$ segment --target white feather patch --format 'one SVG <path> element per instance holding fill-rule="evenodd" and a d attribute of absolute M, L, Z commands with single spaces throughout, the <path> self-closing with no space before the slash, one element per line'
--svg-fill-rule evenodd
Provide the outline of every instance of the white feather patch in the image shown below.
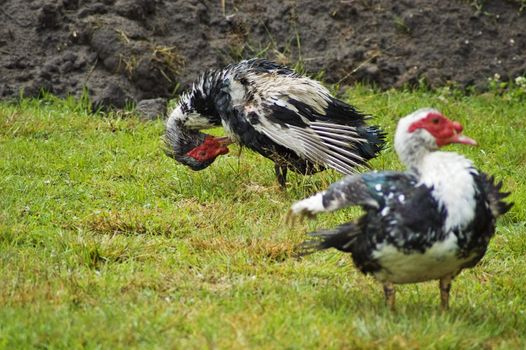
<path fill-rule="evenodd" d="M 249 84 L 243 84 L 239 81 L 240 77 L 232 73 L 226 74 L 225 78 L 230 81 L 231 104 L 235 107 L 241 107 L 245 114 L 255 113 L 260 117 L 252 125 L 256 131 L 262 133 L 274 142 L 294 151 L 299 157 L 306 159 L 316 164 L 327 166 L 343 174 L 352 174 L 359 165 L 363 162 L 363 158 L 355 152 L 356 145 L 367 141 L 360 137 L 354 127 L 327 122 L 312 122 L 293 105 L 289 101 L 293 99 L 308 106 L 316 113 L 325 116 L 330 100 L 330 92 L 318 82 L 307 78 L 294 75 L 282 75 L 275 72 L 261 73 L 263 72 L 243 72 L 242 77 L 247 80 Z M 290 124 L 282 124 L 270 122 L 266 116 L 272 104 L 285 108 L 296 115 L 306 126 L 301 128 Z M 229 126 L 223 123 L 228 134 L 232 136 Z M 251 97 L 251 101 L 247 103 L 246 96 L 248 91 Z"/>
<path fill-rule="evenodd" d="M 194 113 L 190 113 L 186 114 L 186 118 L 184 122 L 185 127 L 187 127 L 191 129 L 207 129 L 216 126 L 212 124 L 210 118 L 204 116 L 198 113 Z"/>
<path fill-rule="evenodd" d="M 231 102 L 233 106 L 244 106 L 246 102 L 245 97 L 246 90 L 244 86 L 241 83 L 234 79 L 229 79 L 230 81 L 230 92 Z"/>
<path fill-rule="evenodd" d="M 474 179 L 471 173 L 475 171 L 470 160 L 454 152 L 432 152 L 424 158 L 419 169 L 422 175 L 420 181 L 429 187 L 433 187 L 432 194 L 440 204 L 446 208 L 447 212 L 446 222 L 444 227 L 446 231 L 458 226 L 462 227 L 470 222 L 474 219 L 476 202 L 475 199 L 475 186 Z"/>
<path fill-rule="evenodd" d="M 466 262 L 470 261 L 472 257 L 461 259 L 457 257 L 458 250 L 457 237 L 451 232 L 448 237 L 443 241 L 437 242 L 423 253 L 417 253 L 405 254 L 392 245 L 383 243 L 377 246 L 373 253 L 373 257 L 378 260 L 384 268 L 374 274 L 377 279 L 381 281 L 389 281 L 395 283 L 412 283 L 426 281 L 436 279 L 452 274 L 456 274 Z"/>
<path fill-rule="evenodd" d="M 291 209 L 293 213 L 297 215 L 303 213 L 307 212 L 311 214 L 316 214 L 322 212 L 326 210 L 323 204 L 323 196 L 326 192 L 320 192 L 312 196 L 303 200 L 299 201 L 292 205 Z"/>
<path fill-rule="evenodd" d="M 287 104 L 287 100 L 291 98 L 306 104 L 310 106 L 313 110 L 322 115 L 325 115 L 325 109 L 327 108 L 330 94 L 329 91 L 318 82 L 308 78 L 298 76 L 294 77 L 281 75 L 274 73 L 249 73 L 244 76 L 254 84 L 254 88 L 259 94 L 262 101 L 276 100 L 281 100 L 280 104 Z"/>

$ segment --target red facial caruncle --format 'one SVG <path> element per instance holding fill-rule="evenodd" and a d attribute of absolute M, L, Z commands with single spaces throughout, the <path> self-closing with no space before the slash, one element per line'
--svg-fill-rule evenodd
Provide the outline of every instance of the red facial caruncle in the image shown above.
<path fill-rule="evenodd" d="M 208 160 L 213 159 L 220 155 L 226 154 L 230 151 L 226 146 L 231 143 L 228 137 L 219 137 L 207 136 L 202 144 L 188 152 L 187 155 L 197 160 L 198 161 L 203 162 Z"/>
<path fill-rule="evenodd" d="M 441 114 L 434 112 L 429 112 L 427 116 L 418 120 L 410 125 L 408 131 L 411 133 L 419 129 L 425 129 L 435 138 L 436 142 L 439 147 L 452 143 L 458 143 L 470 145 L 476 145 L 476 141 L 466 136 L 462 135 L 463 127 L 459 122 L 453 121 L 450 120 Z"/>

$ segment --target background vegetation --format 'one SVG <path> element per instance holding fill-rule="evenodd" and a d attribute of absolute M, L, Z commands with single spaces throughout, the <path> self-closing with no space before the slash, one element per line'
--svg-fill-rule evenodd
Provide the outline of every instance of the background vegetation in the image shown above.
<path fill-rule="evenodd" d="M 356 209 L 325 216 L 309 223 L 288 228 L 283 221 L 290 204 L 341 178 L 337 173 L 327 172 L 311 177 L 291 176 L 288 191 L 280 191 L 275 180 L 272 163 L 246 150 L 239 155 L 235 148 L 205 171 L 195 173 L 167 158 L 162 151 L 163 122 L 143 123 L 131 113 L 89 114 L 86 101 L 61 100 L 50 97 L 0 106 L 0 349 L 31 348 L 256 348 L 265 349 L 346 348 L 526 348 L 526 188 L 524 177 L 526 172 L 524 88 L 504 86 L 495 79 L 491 93 L 469 96 L 447 88 L 437 91 L 378 91 L 360 85 L 346 92 L 344 98 L 375 117 L 373 121 L 386 129 L 390 142 L 398 118 L 420 107 L 433 106 L 465 126 L 465 134 L 476 139 L 481 147 L 452 146 L 447 149 L 468 155 L 484 171 L 502 179 L 516 206 L 499 221 L 496 235 L 484 260 L 475 268 L 464 272 L 453 282 L 451 311 L 440 314 L 437 282 L 398 286 L 397 313 L 391 313 L 384 307 L 381 287 L 371 278 L 362 276 L 352 265 L 350 257 L 331 250 L 299 260 L 291 256 L 295 245 L 303 240 L 305 231 L 330 226 L 360 215 Z M 371 165 L 376 169 L 402 169 L 390 147 Z"/>

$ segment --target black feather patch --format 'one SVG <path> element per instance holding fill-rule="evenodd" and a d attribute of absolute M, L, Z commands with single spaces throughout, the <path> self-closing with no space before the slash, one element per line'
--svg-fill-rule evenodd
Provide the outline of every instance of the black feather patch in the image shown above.
<path fill-rule="evenodd" d="M 502 182 L 495 183 L 495 178 L 484 173 L 480 173 L 481 182 L 481 186 L 486 194 L 488 198 L 490 208 L 494 216 L 497 217 L 504 214 L 509 211 L 514 204 L 513 202 L 509 203 L 502 201 L 511 194 L 508 192 L 501 192 Z"/>
<path fill-rule="evenodd" d="M 358 135 L 366 140 L 368 142 L 358 144 L 357 148 L 359 155 L 363 157 L 366 160 L 372 159 L 378 155 L 378 153 L 382 151 L 385 145 L 385 140 L 386 134 L 377 126 L 368 126 L 366 127 L 360 127 L 357 129 Z"/>
<path fill-rule="evenodd" d="M 309 233 L 309 236 L 314 237 L 314 239 L 306 241 L 297 247 L 297 251 L 299 256 L 311 254 L 319 250 L 323 250 L 333 248 L 346 252 L 351 252 L 351 246 L 358 235 L 361 233 L 359 228 L 354 223 L 350 222 L 341 225 L 333 229 L 314 232 Z"/>

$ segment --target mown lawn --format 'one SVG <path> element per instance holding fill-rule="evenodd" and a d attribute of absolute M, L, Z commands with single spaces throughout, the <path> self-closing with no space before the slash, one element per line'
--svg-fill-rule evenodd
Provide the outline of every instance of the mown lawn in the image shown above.
<path fill-rule="evenodd" d="M 341 176 L 330 171 L 312 177 L 290 176 L 288 191 L 279 191 L 270 161 L 244 150 L 239 158 L 236 148 L 203 172 L 192 172 L 162 154 L 163 122 L 142 122 L 131 114 L 90 115 L 75 101 L 49 98 L 0 105 L 0 349 L 46 348 L 273 349 L 478 348 L 526 349 L 526 101 L 523 94 L 507 92 L 501 95 L 494 93 L 467 97 L 445 89 L 439 92 L 378 91 L 356 86 L 346 97 L 361 109 L 378 117 L 373 120 L 387 130 L 390 141 L 398 118 L 420 107 L 433 106 L 465 126 L 465 134 L 476 139 L 481 147 L 451 146 L 447 148 L 470 156 L 481 169 L 502 179 L 516 206 L 498 222 L 497 233 L 486 256 L 476 268 L 463 272 L 453 284 L 450 312 L 440 312 L 437 282 L 398 286 L 396 314 L 384 307 L 381 287 L 371 278 L 362 276 L 352 265 L 350 257 L 335 251 L 322 252 L 299 260 L 293 257 L 294 246 L 303 240 L 305 231 L 330 226 L 360 214 L 356 209 L 321 217 L 311 222 L 289 228 L 283 220 L 292 202 L 320 190 Z M 402 169 L 391 147 L 371 165 L 378 169 Z"/>

